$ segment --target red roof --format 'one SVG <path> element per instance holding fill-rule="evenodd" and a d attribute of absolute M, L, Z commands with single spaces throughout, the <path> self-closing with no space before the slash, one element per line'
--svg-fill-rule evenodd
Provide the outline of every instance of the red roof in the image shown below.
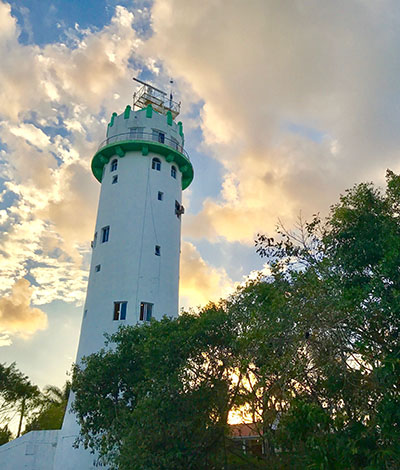
<path fill-rule="evenodd" d="M 257 424 L 258 423 L 242 423 L 240 424 L 236 424 L 230 425 L 230 429 L 231 431 L 232 437 L 258 437 L 259 435 L 256 428 Z"/>

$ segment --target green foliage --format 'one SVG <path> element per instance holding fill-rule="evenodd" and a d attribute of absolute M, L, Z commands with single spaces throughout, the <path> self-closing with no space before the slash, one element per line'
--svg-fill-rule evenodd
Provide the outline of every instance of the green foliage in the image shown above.
<path fill-rule="evenodd" d="M 36 405 L 36 401 L 40 393 L 39 389 L 29 381 L 28 377 L 21 373 L 16 367 L 15 362 L 7 366 L 4 364 L 0 364 L 0 423 L 5 424 L 9 423 L 13 417 L 19 414 L 19 421 L 18 436 L 20 433 L 23 420 L 26 416 Z M 7 436 L 7 428 L 3 426 L 4 436 Z"/>
<path fill-rule="evenodd" d="M 38 401 L 38 408 L 30 417 L 25 427 L 24 433 L 35 430 L 46 430 L 59 429 L 61 428 L 67 405 L 70 389 L 70 383 L 66 382 L 65 386 L 61 389 L 54 386 L 47 386 Z"/>
<path fill-rule="evenodd" d="M 111 347 L 85 358 L 82 368 L 75 365 L 73 387 L 76 392 L 75 408 L 82 426 L 81 443 L 97 451 L 113 468 L 130 469 L 133 461 L 137 470 L 196 469 L 247 469 L 390 470 L 400 468 L 400 341 L 400 178 L 388 170 L 386 193 L 369 184 L 360 184 L 348 190 L 333 207 L 325 223 L 316 215 L 310 223 L 300 221 L 293 233 L 280 227 L 277 240 L 260 234 L 256 244 L 258 253 L 269 261 L 272 275 L 250 282 L 218 305 L 209 305 L 196 315 L 184 314 L 174 321 L 166 319 L 141 327 L 124 328 L 109 338 Z M 245 453 L 230 433 L 227 417 L 232 410 L 253 421 L 263 451 L 260 455 Z"/>
<path fill-rule="evenodd" d="M 8 442 L 12 439 L 12 433 L 9 429 L 7 425 L 6 425 L 1 428 L 0 429 L 0 445 L 2 445 Z"/>
<path fill-rule="evenodd" d="M 211 306 L 207 314 L 199 317 L 183 315 L 177 320 L 164 319 L 145 326 L 125 328 L 109 338 L 115 345 L 111 350 L 104 350 L 90 356 L 83 361 L 84 367 L 75 366 L 73 388 L 77 393 L 74 408 L 80 418 L 83 444 L 97 449 L 104 458 L 109 457 L 120 470 L 131 468 L 132 458 L 137 469 L 206 469 L 219 468 L 217 464 L 223 458 L 223 442 L 229 409 L 229 397 L 235 387 L 232 375 L 235 357 L 230 346 L 230 330 L 224 328 L 227 320 L 225 312 Z"/>

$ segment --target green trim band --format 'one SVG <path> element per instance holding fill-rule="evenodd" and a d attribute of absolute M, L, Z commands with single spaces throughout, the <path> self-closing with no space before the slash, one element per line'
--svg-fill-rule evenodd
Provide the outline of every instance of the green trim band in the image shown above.
<path fill-rule="evenodd" d="M 143 150 L 148 149 L 147 151 L 153 152 L 163 156 L 169 161 L 173 157 L 172 161 L 176 163 L 182 174 L 182 190 L 186 189 L 192 182 L 194 175 L 193 168 L 191 162 L 181 153 L 164 144 L 149 141 L 139 140 L 127 140 L 109 144 L 97 151 L 92 160 L 91 166 L 93 174 L 100 183 L 102 179 L 103 169 L 104 165 L 110 160 L 110 158 L 123 152 L 134 151 L 141 152 L 144 156 Z"/>

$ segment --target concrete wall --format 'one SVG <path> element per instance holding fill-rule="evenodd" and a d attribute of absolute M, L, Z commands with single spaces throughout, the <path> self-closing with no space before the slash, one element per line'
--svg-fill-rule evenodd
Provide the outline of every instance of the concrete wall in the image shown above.
<path fill-rule="evenodd" d="M 59 430 L 52 430 L 50 431 L 32 431 L 6 444 L 0 446 L 0 470 L 53 470 L 53 464 L 59 432 Z"/>

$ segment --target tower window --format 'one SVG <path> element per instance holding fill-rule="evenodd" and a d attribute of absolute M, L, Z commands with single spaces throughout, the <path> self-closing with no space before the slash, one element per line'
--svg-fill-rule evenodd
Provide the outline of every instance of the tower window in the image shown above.
<path fill-rule="evenodd" d="M 96 265 L 95 268 L 95 272 L 99 272 L 101 269 L 101 265 L 99 264 L 100 265 Z"/>
<path fill-rule="evenodd" d="M 152 317 L 152 311 L 153 305 L 152 303 L 142 302 L 141 301 L 140 308 L 140 321 L 150 321 Z"/>
<path fill-rule="evenodd" d="M 177 171 L 175 166 L 172 166 L 171 169 L 171 176 L 176 179 L 176 173 Z"/>
<path fill-rule="evenodd" d="M 157 130 L 153 129 L 153 140 L 160 143 L 164 143 L 165 141 L 165 133 L 161 132 Z"/>
<path fill-rule="evenodd" d="M 116 184 L 118 181 L 118 175 L 114 175 L 112 179 L 112 184 Z"/>
<path fill-rule="evenodd" d="M 153 158 L 152 163 L 152 169 L 159 171 L 161 170 L 161 161 L 157 158 Z"/>
<path fill-rule="evenodd" d="M 127 305 L 127 301 L 118 301 L 114 302 L 114 313 L 113 320 L 116 321 L 121 320 L 125 320 L 126 318 Z"/>
<path fill-rule="evenodd" d="M 156 256 L 160 256 L 161 254 L 161 250 L 159 245 L 155 245 L 155 254 Z"/>
<path fill-rule="evenodd" d="M 111 169 L 110 171 L 112 172 L 117 170 L 118 164 L 118 160 L 116 159 L 114 159 L 111 164 Z"/>
<path fill-rule="evenodd" d="M 161 201 L 163 200 L 164 193 L 160 191 L 158 191 L 158 200 Z"/>
<path fill-rule="evenodd" d="M 101 242 L 103 243 L 108 242 L 109 238 L 110 226 L 105 226 L 107 227 L 103 227 L 102 230 Z"/>

